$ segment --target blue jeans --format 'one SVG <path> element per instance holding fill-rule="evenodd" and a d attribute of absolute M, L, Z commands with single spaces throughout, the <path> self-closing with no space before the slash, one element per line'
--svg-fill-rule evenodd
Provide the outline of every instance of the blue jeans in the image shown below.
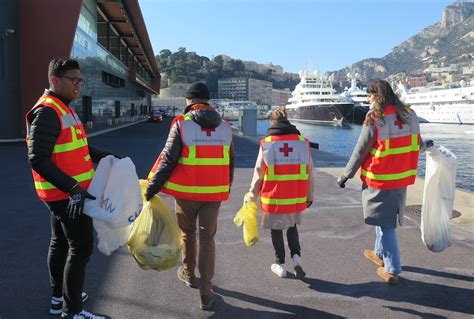
<path fill-rule="evenodd" d="M 398 248 L 396 233 L 396 228 L 386 228 L 378 226 L 375 226 L 376 237 L 374 250 L 376 255 L 383 259 L 385 267 L 385 272 L 396 275 L 401 274 L 400 256 Z"/>

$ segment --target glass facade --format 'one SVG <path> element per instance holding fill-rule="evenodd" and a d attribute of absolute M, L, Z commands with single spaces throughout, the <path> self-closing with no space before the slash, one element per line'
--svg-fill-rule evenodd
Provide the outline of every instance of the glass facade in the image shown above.
<path fill-rule="evenodd" d="M 84 123 L 93 122 L 95 126 L 103 124 L 132 121 L 135 115 L 145 115 L 151 100 L 150 94 L 142 87 L 128 80 L 129 68 L 119 59 L 101 45 L 98 40 L 98 24 L 96 2 L 88 0 L 83 3 L 72 48 L 71 57 L 79 61 L 81 68 L 81 73 L 86 82 L 81 91 L 82 97 L 71 103 Z M 146 83 L 151 79 L 138 68 L 137 73 Z M 118 119 L 118 121 L 109 121 L 113 119 Z"/>

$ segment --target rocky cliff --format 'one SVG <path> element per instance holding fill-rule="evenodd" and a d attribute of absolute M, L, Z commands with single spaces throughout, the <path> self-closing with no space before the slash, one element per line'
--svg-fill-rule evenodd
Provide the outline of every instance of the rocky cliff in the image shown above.
<path fill-rule="evenodd" d="M 474 58 L 474 2 L 457 2 L 446 7 L 443 13 L 441 21 L 433 25 L 426 28 L 419 33 L 411 37 L 399 45 L 393 48 L 391 52 L 382 58 L 371 58 L 363 60 L 343 69 L 335 71 L 336 75 L 343 76 L 350 71 L 359 73 L 362 80 L 368 80 L 374 78 L 385 78 L 393 74 L 404 72 L 410 74 L 420 73 L 431 64 L 440 65 L 442 64 L 447 65 L 454 63 L 472 62 Z"/>

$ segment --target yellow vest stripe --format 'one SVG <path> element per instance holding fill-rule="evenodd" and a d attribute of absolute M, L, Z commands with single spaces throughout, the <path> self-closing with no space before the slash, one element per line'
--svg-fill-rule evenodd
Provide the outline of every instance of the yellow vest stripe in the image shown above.
<path fill-rule="evenodd" d="M 363 169 L 361 169 L 361 174 L 366 177 L 375 180 L 385 180 L 383 181 L 396 180 L 406 178 L 412 176 L 416 176 L 417 169 L 411 170 L 409 170 L 404 172 L 392 174 L 375 174 L 371 172 L 369 172 Z"/>
<path fill-rule="evenodd" d="M 89 180 L 93 178 L 94 170 L 95 169 L 91 169 L 90 171 L 80 174 L 71 177 L 78 181 L 76 182 L 81 182 Z M 46 190 L 57 189 L 57 187 L 52 184 L 53 183 L 47 182 L 36 182 L 35 180 L 35 188 L 41 190 Z"/>
<path fill-rule="evenodd" d="M 53 153 L 59 153 L 71 151 L 88 145 L 87 139 L 85 138 L 77 138 L 76 131 L 72 126 L 71 128 L 72 142 L 61 144 L 56 144 L 54 148 Z"/>
<path fill-rule="evenodd" d="M 76 132 L 80 134 L 82 134 L 82 130 L 75 130 L 72 126 L 71 129 L 72 137 L 73 141 L 69 143 L 59 144 L 55 145 L 54 150 L 53 148 L 53 153 L 60 153 L 74 150 L 82 147 L 86 145 L 88 145 L 87 140 L 87 139 L 80 138 L 82 139 L 77 139 Z M 66 115 L 67 113 L 54 99 L 50 98 L 46 98 L 40 103 L 48 103 L 52 104 L 60 111 L 62 115 Z"/>
<path fill-rule="evenodd" d="M 185 193 L 207 194 L 210 194 L 224 192 L 229 192 L 230 188 L 230 186 L 229 185 L 217 186 L 189 186 L 181 185 L 171 182 L 167 181 L 164 185 L 165 188 Z"/>
<path fill-rule="evenodd" d="M 277 175 L 274 173 L 274 165 L 269 165 L 268 169 L 267 174 L 264 175 L 264 181 L 280 181 L 301 180 L 308 180 L 309 178 L 307 171 L 307 165 L 305 164 L 300 164 L 300 172 L 299 174 L 295 174 Z"/>
<path fill-rule="evenodd" d="M 223 145 L 222 148 L 223 146 L 224 157 L 222 158 L 196 158 L 196 145 L 193 145 L 189 146 L 189 157 L 180 157 L 179 162 L 180 163 L 187 165 L 228 165 L 230 161 L 229 156 L 229 150 L 230 146 L 228 145 Z"/>
<path fill-rule="evenodd" d="M 286 199 L 278 199 L 261 197 L 261 202 L 265 204 L 280 205 L 291 205 L 305 203 L 307 202 L 307 197 L 294 198 Z"/>
<path fill-rule="evenodd" d="M 52 104 L 56 107 L 57 107 L 62 114 L 63 115 L 65 115 L 67 112 L 55 101 L 51 98 L 46 98 L 39 104 L 48 103 Z"/>
<path fill-rule="evenodd" d="M 412 134 L 411 137 L 411 145 L 403 147 L 390 149 L 390 144 L 388 138 L 385 142 L 385 146 L 386 150 L 384 151 L 378 150 L 374 148 L 371 149 L 371 154 L 372 154 L 376 157 L 384 157 L 389 155 L 402 154 L 420 150 L 420 146 L 418 143 L 418 135 L 416 134 Z"/>

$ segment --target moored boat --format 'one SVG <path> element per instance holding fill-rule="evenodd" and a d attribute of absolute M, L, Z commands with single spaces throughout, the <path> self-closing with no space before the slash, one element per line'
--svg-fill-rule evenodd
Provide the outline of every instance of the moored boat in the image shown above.
<path fill-rule="evenodd" d="M 401 100 L 412 108 L 417 114 L 421 122 L 435 123 L 470 124 L 474 124 L 474 84 L 472 80 L 470 85 L 466 87 L 466 82 L 462 80 L 457 87 L 448 88 L 444 87 L 416 87 L 408 90 L 402 85 L 398 86 Z"/>
<path fill-rule="evenodd" d="M 332 85 L 332 81 L 331 77 L 322 77 L 318 71 L 301 71 L 299 74 L 301 79 L 299 84 L 295 88 L 286 106 L 287 113 L 290 120 L 299 122 L 337 125 L 341 125 L 346 122 L 350 121 L 352 110 L 354 103 L 350 100 L 337 94 Z"/>

